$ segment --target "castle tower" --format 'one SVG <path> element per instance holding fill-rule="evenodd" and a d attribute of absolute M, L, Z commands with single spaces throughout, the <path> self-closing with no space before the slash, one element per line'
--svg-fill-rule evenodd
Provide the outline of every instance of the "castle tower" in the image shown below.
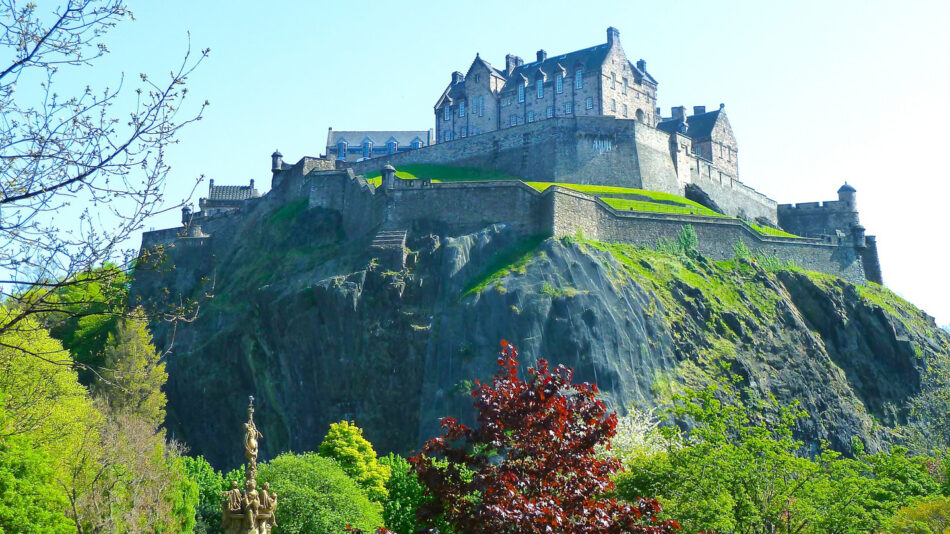
<path fill-rule="evenodd" d="M 852 209 L 856 210 L 856 190 L 846 182 L 837 191 L 839 202 L 846 204 Z"/>

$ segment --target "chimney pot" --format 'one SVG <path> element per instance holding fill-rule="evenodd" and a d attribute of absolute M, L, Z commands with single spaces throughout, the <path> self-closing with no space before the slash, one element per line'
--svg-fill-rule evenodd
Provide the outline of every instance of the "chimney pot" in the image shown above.
<path fill-rule="evenodd" d="M 705 106 L 694 106 L 693 109 L 693 114 L 696 115 L 702 114 L 706 113 L 706 109 Z"/>

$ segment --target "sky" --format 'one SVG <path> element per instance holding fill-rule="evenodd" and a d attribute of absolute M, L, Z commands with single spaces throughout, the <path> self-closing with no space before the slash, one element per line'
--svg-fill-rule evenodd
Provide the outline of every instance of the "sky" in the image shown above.
<path fill-rule="evenodd" d="M 498 66 L 509 52 L 530 60 L 541 47 L 554 55 L 606 42 L 606 27 L 615 26 L 630 60 L 646 59 L 648 71 L 659 81 L 658 100 L 665 117 L 673 105 L 716 107 L 723 102 L 739 144 L 740 179 L 781 203 L 832 200 L 845 180 L 856 188 L 861 221 L 870 236 L 876 234 L 885 285 L 946 324 L 950 323 L 950 283 L 947 278 L 950 163 L 946 157 L 950 119 L 950 36 L 950 1 L 809 1 L 789 2 L 651 1 L 580 1 L 379 2 L 164 0 L 157 2 L 129 2 L 137 20 L 117 26 L 107 38 L 112 53 L 87 74 L 92 83 L 114 83 L 120 73 L 161 75 L 179 63 L 190 38 L 192 49 L 211 48 L 211 54 L 189 81 L 190 95 L 211 101 L 203 120 L 184 131 L 168 155 L 172 170 L 167 196 L 176 202 L 188 194 L 198 176 L 215 179 L 217 184 L 245 184 L 253 178 L 260 190 L 270 187 L 270 154 L 278 148 L 289 162 L 324 152 L 328 127 L 343 130 L 427 129 L 433 127 L 433 106 L 455 70 L 466 71 L 476 54 Z M 176 213 L 149 222 L 152 228 L 178 225 Z"/>

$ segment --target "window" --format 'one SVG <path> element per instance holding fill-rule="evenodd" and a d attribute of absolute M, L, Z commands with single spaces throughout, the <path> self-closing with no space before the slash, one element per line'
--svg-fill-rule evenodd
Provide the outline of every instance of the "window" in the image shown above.
<path fill-rule="evenodd" d="M 546 117 L 548 118 L 552 118 L 554 114 L 552 106 L 548 106 L 546 109 Z"/>
<path fill-rule="evenodd" d="M 509 124 L 512 126 L 514 126 L 518 124 L 518 116 L 516 115 L 511 115 L 509 120 Z"/>
<path fill-rule="evenodd" d="M 621 91 L 622 89 L 622 94 L 626 95 L 627 93 L 628 78 L 622 78 L 622 84 Z"/>
<path fill-rule="evenodd" d="M 540 99 L 544 97 L 544 90 L 543 81 L 540 77 L 536 82 L 537 90 L 537 98 Z"/>
<path fill-rule="evenodd" d="M 466 126 L 462 126 L 461 131 L 461 137 L 466 137 L 467 135 L 467 128 Z"/>
<path fill-rule="evenodd" d="M 644 122 L 645 115 L 642 109 L 637 109 L 636 114 L 636 119 L 641 122 Z"/>
<path fill-rule="evenodd" d="M 423 146 L 423 142 L 420 140 L 416 140 L 412 143 L 412 147 L 415 148 L 422 148 Z"/>
<path fill-rule="evenodd" d="M 623 118 L 624 117 L 628 117 L 628 108 L 627 104 L 623 104 L 622 107 Z"/>
<path fill-rule="evenodd" d="M 446 121 L 450 120 L 450 116 L 451 112 L 450 110 L 450 106 L 446 106 L 443 108 L 444 114 L 444 120 Z"/>
<path fill-rule="evenodd" d="M 563 84 L 564 74 L 562 73 L 555 77 L 555 87 L 556 93 L 560 94 L 561 93 L 563 92 Z"/>
<path fill-rule="evenodd" d="M 518 102 L 520 103 L 525 101 L 525 87 L 523 84 L 519 84 L 518 89 Z"/>
<path fill-rule="evenodd" d="M 572 114 L 573 110 L 573 102 L 569 102 L 565 104 L 565 113 L 568 114 Z"/>
<path fill-rule="evenodd" d="M 477 115 L 480 117 L 484 116 L 484 101 L 485 97 L 484 96 L 480 96 L 476 98 L 477 106 Z"/>
<path fill-rule="evenodd" d="M 347 158 L 346 157 L 347 147 L 346 143 L 342 141 L 338 143 L 337 148 L 338 154 L 338 158 L 343 159 Z"/>
<path fill-rule="evenodd" d="M 611 75 L 611 88 L 612 90 L 616 90 L 616 74 L 612 72 Z"/>
<path fill-rule="evenodd" d="M 465 114 L 465 104 L 466 102 L 464 100 L 459 103 L 459 116 L 464 118 Z"/>
<path fill-rule="evenodd" d="M 477 83 L 480 81 L 480 74 L 475 74 L 474 77 L 474 82 Z"/>
<path fill-rule="evenodd" d="M 587 110 L 593 109 L 593 101 L 592 97 L 588 97 L 586 100 L 585 106 Z"/>
<path fill-rule="evenodd" d="M 528 113 L 527 123 L 528 121 L 529 123 L 534 121 L 534 112 L 532 111 Z"/>
<path fill-rule="evenodd" d="M 363 143 L 363 156 L 364 158 L 368 158 L 372 156 L 372 151 L 373 147 L 372 143 L 367 141 Z"/>
<path fill-rule="evenodd" d="M 611 104 L 611 110 L 612 112 L 616 112 L 617 110 L 617 104 L 615 99 L 612 99 Z"/>
<path fill-rule="evenodd" d="M 390 141 L 388 144 L 388 153 L 391 154 L 396 154 L 398 145 L 396 141 Z"/>
<path fill-rule="evenodd" d="M 575 73 L 575 85 L 578 89 L 583 87 L 583 73 L 582 69 L 577 69 Z"/>

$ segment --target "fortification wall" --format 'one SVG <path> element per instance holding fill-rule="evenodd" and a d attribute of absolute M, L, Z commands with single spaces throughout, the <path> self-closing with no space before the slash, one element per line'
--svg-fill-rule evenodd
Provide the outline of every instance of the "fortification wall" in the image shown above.
<path fill-rule="evenodd" d="M 397 167 L 423 163 L 495 169 L 531 181 L 549 181 L 634 187 L 676 193 L 678 189 L 675 170 L 669 151 L 667 134 L 633 120 L 624 120 L 611 117 L 578 117 L 574 118 L 553 118 L 450 141 L 386 157 L 346 164 L 359 175 L 379 171 L 387 162 Z"/>
<path fill-rule="evenodd" d="M 387 197 L 387 224 L 405 227 L 421 226 L 425 227 L 427 223 L 444 228 L 453 233 L 459 234 L 477 231 L 491 224 L 503 222 L 508 223 L 521 235 L 531 235 L 548 232 L 550 226 L 540 192 L 518 181 L 438 183 L 434 184 L 421 180 L 396 181 L 400 186 L 382 193 Z"/>
<path fill-rule="evenodd" d="M 693 157 L 690 163 L 690 173 L 692 183 L 698 186 L 709 195 L 726 214 L 753 220 L 761 217 L 775 224 L 779 223 L 777 210 L 778 206 L 777 202 L 749 187 L 734 177 L 720 171 L 709 161 L 702 158 Z M 791 233 L 799 233 L 790 230 Z"/>
<path fill-rule="evenodd" d="M 854 207 L 845 202 L 837 201 L 827 201 L 792 204 L 784 204 L 777 207 L 778 221 L 781 227 L 795 234 L 805 236 L 834 235 L 836 230 L 847 232 L 853 227 L 859 225 L 859 216 Z"/>
<path fill-rule="evenodd" d="M 598 199 L 568 189 L 553 187 L 544 193 L 550 194 L 553 207 L 553 236 L 558 237 L 573 235 L 579 230 L 586 236 L 600 241 L 626 243 L 644 246 L 655 246 L 660 239 L 675 241 L 686 224 L 692 225 L 698 237 L 698 251 L 711 259 L 724 260 L 734 257 L 734 245 L 741 239 L 752 252 L 772 255 L 784 262 L 793 261 L 802 268 L 836 275 L 856 283 L 864 283 L 865 276 L 862 258 L 853 247 L 830 244 L 817 239 L 768 237 L 760 234 L 741 221 L 727 218 L 617 211 Z"/>
<path fill-rule="evenodd" d="M 362 176 L 355 176 L 351 169 L 343 171 L 319 171 L 309 174 L 307 184 L 309 188 L 308 207 L 312 208 L 317 207 L 341 212 L 344 229 L 347 236 L 353 237 L 365 234 L 383 222 L 385 200 L 382 195 L 375 194 L 375 187 L 365 181 Z"/>

